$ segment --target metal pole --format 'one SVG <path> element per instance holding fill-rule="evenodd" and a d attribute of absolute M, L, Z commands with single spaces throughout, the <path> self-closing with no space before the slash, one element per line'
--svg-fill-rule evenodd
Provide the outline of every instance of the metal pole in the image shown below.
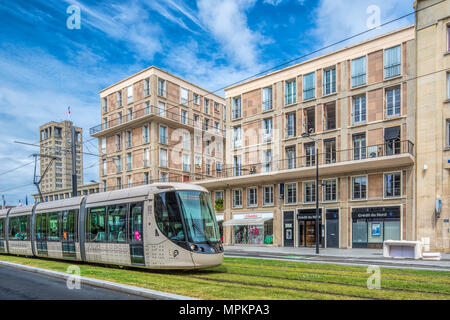
<path fill-rule="evenodd" d="M 71 140 L 72 160 L 72 197 L 76 197 L 77 195 L 77 181 L 76 162 L 76 148 L 75 133 L 75 129 L 72 125 L 71 132 Z"/>
<path fill-rule="evenodd" d="M 320 238 L 319 229 L 319 165 L 318 161 L 319 159 L 318 155 L 319 155 L 318 145 L 318 141 L 316 141 L 317 145 L 316 150 L 316 157 L 315 155 L 316 161 L 316 192 L 315 196 L 316 200 L 316 254 L 319 254 L 319 236 Z"/>

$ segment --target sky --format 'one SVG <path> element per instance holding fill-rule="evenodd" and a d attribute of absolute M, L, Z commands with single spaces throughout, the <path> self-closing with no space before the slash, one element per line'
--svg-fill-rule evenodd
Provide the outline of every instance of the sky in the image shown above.
<path fill-rule="evenodd" d="M 13 142 L 18 141 L 39 144 L 39 126 L 50 121 L 68 120 L 68 105 L 71 110 L 70 120 L 83 129 L 84 151 L 97 154 L 98 141 L 89 136 L 89 128 L 100 124 L 100 90 L 152 65 L 157 66 L 200 86 L 223 96 L 223 88 L 301 56 L 295 63 L 336 50 L 414 23 L 414 14 L 379 28 L 372 27 L 378 22 L 382 24 L 413 12 L 413 0 L 157 0 L 84 1 L 58 0 L 16 0 L 0 2 L 0 195 L 5 195 L 7 205 L 24 204 L 26 196 L 31 204 L 36 189 L 33 184 L 34 162 L 31 154 L 39 152 L 38 148 Z M 84 154 L 84 182 L 98 181 L 98 157 Z M 73 21 L 73 11 L 67 9 L 74 4 L 80 11 L 80 29 L 68 28 L 66 20 Z M 312 52 L 365 31 L 362 35 L 308 56 Z"/>

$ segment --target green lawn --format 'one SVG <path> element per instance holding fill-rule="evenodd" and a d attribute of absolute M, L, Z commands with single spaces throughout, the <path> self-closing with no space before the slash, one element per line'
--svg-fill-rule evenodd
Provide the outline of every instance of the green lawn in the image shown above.
<path fill-rule="evenodd" d="M 238 258 L 226 258 L 221 266 L 204 270 L 192 271 L 153 271 L 125 268 L 105 267 L 97 265 L 79 264 L 82 276 L 106 280 L 203 299 L 251 299 L 255 300 L 268 299 L 389 299 L 441 299 L 450 300 L 450 272 L 381 268 L 381 289 L 367 289 L 367 280 L 370 275 L 367 271 L 367 267 L 270 260 Z M 72 263 L 52 260 L 0 255 L 0 260 L 65 272 Z"/>

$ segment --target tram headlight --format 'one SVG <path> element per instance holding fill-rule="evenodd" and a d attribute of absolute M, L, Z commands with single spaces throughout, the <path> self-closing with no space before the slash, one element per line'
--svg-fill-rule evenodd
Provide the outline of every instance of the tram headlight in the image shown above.
<path fill-rule="evenodd" d="M 190 247 L 192 251 L 196 251 L 197 249 L 197 245 L 193 244 L 192 243 Z"/>

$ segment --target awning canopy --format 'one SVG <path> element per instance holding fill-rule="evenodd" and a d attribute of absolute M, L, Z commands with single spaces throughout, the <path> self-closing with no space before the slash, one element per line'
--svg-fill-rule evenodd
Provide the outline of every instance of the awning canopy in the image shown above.
<path fill-rule="evenodd" d="M 266 221 L 273 219 L 273 217 L 266 217 L 264 218 L 258 218 L 238 219 L 232 219 L 227 221 L 223 223 L 223 226 L 229 226 L 248 225 L 262 225 Z"/>

